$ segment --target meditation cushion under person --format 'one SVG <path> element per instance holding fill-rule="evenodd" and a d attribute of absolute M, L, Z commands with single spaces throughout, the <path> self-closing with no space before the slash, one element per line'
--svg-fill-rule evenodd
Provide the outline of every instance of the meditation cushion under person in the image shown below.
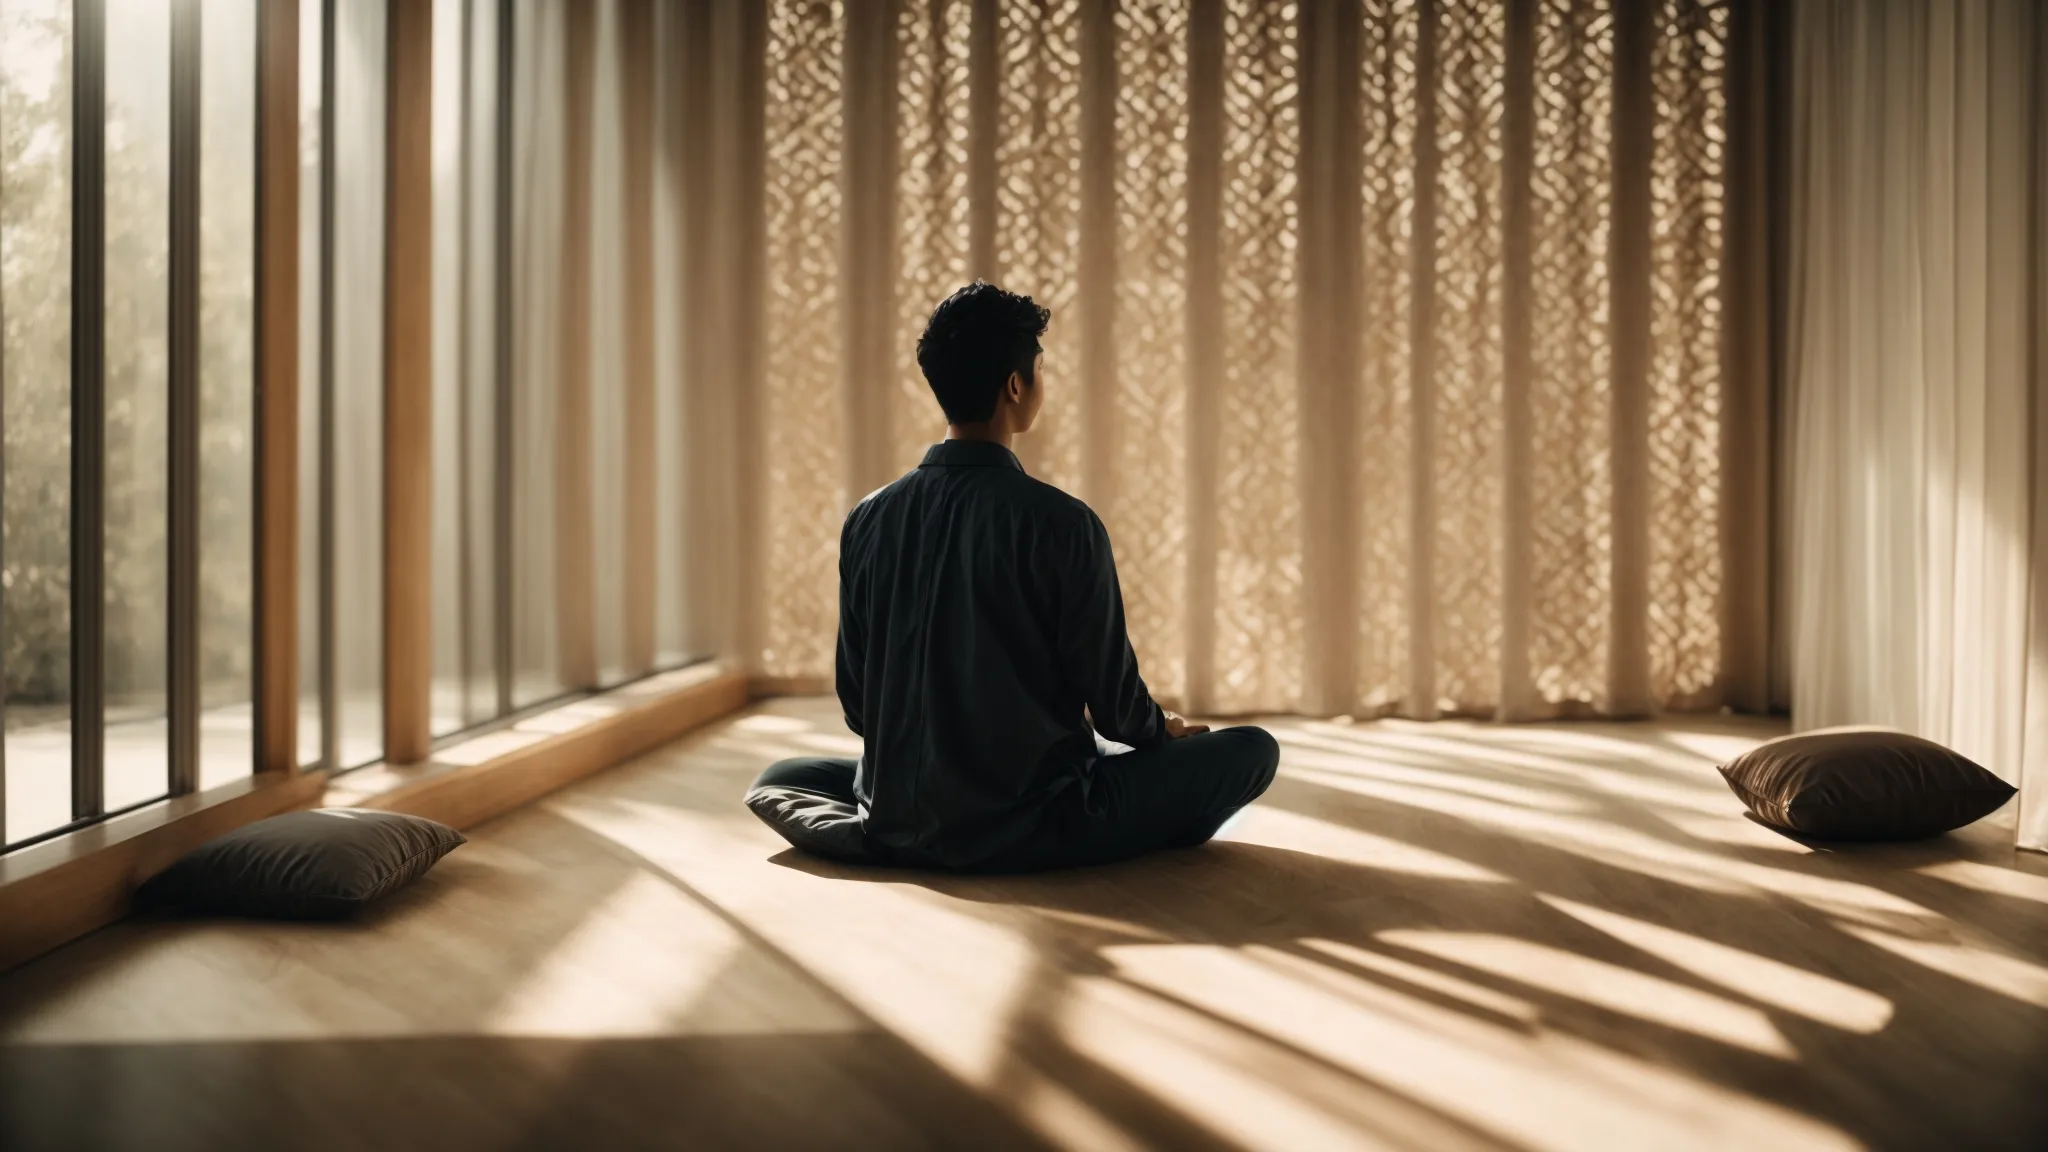
<path fill-rule="evenodd" d="M 752 787 L 745 796 L 746 807 L 797 849 L 825 857 L 854 862 L 874 861 L 875 856 L 866 846 L 858 807 L 849 800 L 801 788 L 770 784 Z"/>
<path fill-rule="evenodd" d="M 417 879 L 467 838 L 450 827 L 419 817 L 376 810 L 328 808 L 282 814 L 236 829 L 197 848 L 143 884 L 137 895 L 144 903 L 173 906 L 190 913 L 287 919 L 325 919 L 345 916 Z"/>
<path fill-rule="evenodd" d="M 1997 810 L 2015 794 L 2015 789 L 1990 771 L 1939 744 L 1894 730 L 1859 728 L 1825 730 L 1784 737 L 1758 746 L 1718 769 L 1728 784 L 1759 821 L 1783 831 L 1822 840 L 1904 840 L 1931 837 L 1967 825 Z"/>

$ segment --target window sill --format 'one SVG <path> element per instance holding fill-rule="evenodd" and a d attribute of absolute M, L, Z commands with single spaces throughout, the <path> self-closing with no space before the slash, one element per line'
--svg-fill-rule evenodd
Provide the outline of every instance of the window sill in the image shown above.
<path fill-rule="evenodd" d="M 320 805 L 331 807 L 362 807 L 407 812 L 463 829 L 521 806 L 580 777 L 627 760 L 715 718 L 743 707 L 750 698 L 748 679 L 712 661 L 658 674 L 604 693 L 567 702 L 504 727 L 438 748 L 425 762 L 408 765 L 372 764 L 337 776 L 330 781 Z"/>
<path fill-rule="evenodd" d="M 748 679 L 712 662 L 653 676 L 534 715 L 509 726 L 443 747 L 420 765 L 373 765 L 334 776 L 319 772 L 256 775 L 199 793 L 162 801 L 0 857 L 0 973 L 132 913 L 135 886 L 193 848 L 246 823 L 304 807 L 370 807 L 425 816 L 460 828 L 473 826 L 585 776 L 650 750 L 748 702 Z"/>

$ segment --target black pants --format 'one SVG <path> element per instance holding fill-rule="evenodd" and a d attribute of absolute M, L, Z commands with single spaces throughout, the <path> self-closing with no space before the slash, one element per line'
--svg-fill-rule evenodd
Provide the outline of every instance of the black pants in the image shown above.
<path fill-rule="evenodd" d="M 1262 728 L 1243 726 L 1180 738 L 1153 749 L 1106 756 L 1095 761 L 1090 788 L 1067 787 L 1053 800 L 1036 832 L 1022 844 L 977 867 L 989 871 L 1029 871 L 1111 862 L 1165 848 L 1192 846 L 1208 841 L 1232 815 L 1261 795 L 1273 781 L 1279 757 L 1278 743 Z M 769 767 L 755 782 L 756 787 L 774 785 L 804 789 L 852 802 L 856 760 L 820 757 L 784 760 Z"/>

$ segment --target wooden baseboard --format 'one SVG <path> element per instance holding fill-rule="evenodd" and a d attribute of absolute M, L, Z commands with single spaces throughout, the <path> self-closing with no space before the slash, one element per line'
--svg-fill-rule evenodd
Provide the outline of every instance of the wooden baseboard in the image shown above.
<path fill-rule="evenodd" d="M 290 810 L 315 806 L 375 808 L 412 813 L 465 829 L 513 809 L 585 776 L 630 759 L 749 703 L 748 677 L 708 665 L 658 675 L 608 693 L 577 701 L 438 751 L 424 764 L 367 767 L 329 780 L 324 773 L 267 774 L 169 801 L 0 857 L 0 973 L 129 915 L 136 886 L 193 848 L 242 825 Z"/>
<path fill-rule="evenodd" d="M 236 827 L 318 802 L 326 784 L 324 773 L 257 775 L 202 793 L 181 797 L 0 857 L 0 971 L 4 971 L 130 914 L 135 886 L 192 849 Z"/>
<path fill-rule="evenodd" d="M 659 676 L 611 693 L 568 704 L 508 728 L 438 751 L 426 764 L 365 769 L 336 780 L 324 802 L 329 806 L 369 807 L 423 816 L 459 828 L 468 828 L 529 803 L 576 780 L 647 752 L 709 721 L 744 707 L 749 701 L 747 677 L 708 667 Z"/>

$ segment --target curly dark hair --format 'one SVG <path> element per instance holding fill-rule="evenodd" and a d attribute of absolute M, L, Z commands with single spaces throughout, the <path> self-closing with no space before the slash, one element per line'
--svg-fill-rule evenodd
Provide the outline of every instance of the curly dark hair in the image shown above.
<path fill-rule="evenodd" d="M 950 423 L 979 423 L 993 418 L 1002 388 L 1012 372 L 1020 373 L 1027 386 L 1033 384 L 1034 362 L 1041 349 L 1039 339 L 1047 329 L 1051 313 L 1027 296 L 1015 294 L 979 280 L 953 293 L 936 307 L 916 347 L 920 368 Z"/>

